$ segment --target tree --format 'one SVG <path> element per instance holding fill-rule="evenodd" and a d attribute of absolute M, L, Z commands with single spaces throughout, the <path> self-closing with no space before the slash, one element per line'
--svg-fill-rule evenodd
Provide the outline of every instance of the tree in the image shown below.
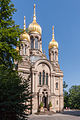
<path fill-rule="evenodd" d="M 73 86 L 69 89 L 69 102 L 70 108 L 75 109 L 80 109 L 80 85 L 77 86 L 77 85 Z"/>
<path fill-rule="evenodd" d="M 67 91 L 64 91 L 64 108 L 69 107 L 69 101 L 68 103 L 69 97 L 69 95 Z"/>
<path fill-rule="evenodd" d="M 20 34 L 20 30 L 18 25 L 15 25 L 15 23 L 12 19 L 12 17 L 16 10 L 14 7 L 14 6 L 11 2 L 11 0 L 0 0 L 0 65 L 3 65 L 7 68 L 13 69 L 14 65 L 14 60 L 19 60 L 21 58 L 17 51 L 15 50 L 17 49 L 13 49 L 18 45 L 19 45 L 19 41 L 18 43 L 17 39 L 18 38 Z"/>
<path fill-rule="evenodd" d="M 64 80 L 63 82 L 63 91 L 65 91 L 65 90 L 68 86 Z"/>
<path fill-rule="evenodd" d="M 65 90 L 68 86 L 64 80 L 63 84 L 63 88 L 64 100 L 64 108 L 69 107 L 68 98 L 69 100 L 69 95 L 67 91 Z"/>
<path fill-rule="evenodd" d="M 66 89 L 68 85 L 67 85 L 65 81 L 63 84 L 64 91 L 63 89 L 64 93 L 64 108 L 68 107 L 72 109 L 80 109 L 80 85 L 75 85 L 70 88 L 69 91 L 64 90 Z"/>
<path fill-rule="evenodd" d="M 0 119 L 3 120 L 25 120 L 27 115 L 25 111 L 31 109 L 31 104 L 26 104 L 24 103 L 28 102 L 30 103 L 31 97 L 31 93 L 29 90 L 30 75 L 27 81 L 19 75 L 17 70 L 14 70 L 14 66 L 15 66 L 14 62 L 15 60 L 17 61 L 21 60 L 21 56 L 19 55 L 17 50 L 15 48 L 20 45 L 20 41 L 17 41 L 21 32 L 18 25 L 15 25 L 15 23 L 12 19 L 12 17 L 16 10 L 14 7 L 14 6 L 11 1 L 12 0 L 0 0 Z"/>
<path fill-rule="evenodd" d="M 24 111 L 32 109 L 31 108 L 31 104 L 29 103 L 27 106 L 26 102 L 30 102 L 31 97 L 31 92 L 29 90 L 29 81 L 30 75 L 29 77 L 27 81 L 26 81 L 21 77 L 18 75 L 18 73 L 13 70 L 14 71 L 8 70 L 9 71 L 5 70 L 1 70 L 3 71 L 0 70 L 0 118 L 2 120 L 23 120 L 27 119 L 27 113 Z M 23 83 L 22 81 L 23 79 Z"/>

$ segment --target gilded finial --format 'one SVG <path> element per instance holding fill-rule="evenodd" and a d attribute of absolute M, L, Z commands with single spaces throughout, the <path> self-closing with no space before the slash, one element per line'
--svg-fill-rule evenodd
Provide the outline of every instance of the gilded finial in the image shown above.
<path fill-rule="evenodd" d="M 53 33 L 52 34 L 52 39 L 54 42 L 54 25 L 52 28 Z"/>
<path fill-rule="evenodd" d="M 24 33 L 26 30 L 26 17 L 24 15 Z"/>
<path fill-rule="evenodd" d="M 35 9 L 36 5 L 34 3 L 34 12 L 33 21 L 36 21 L 36 13 Z"/>

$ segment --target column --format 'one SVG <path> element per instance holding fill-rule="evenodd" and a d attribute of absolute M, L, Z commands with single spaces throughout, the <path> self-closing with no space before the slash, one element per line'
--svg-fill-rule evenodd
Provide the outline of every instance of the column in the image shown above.
<path fill-rule="evenodd" d="M 35 48 L 35 37 L 34 39 L 34 50 Z"/>
<path fill-rule="evenodd" d="M 40 41 L 40 51 L 42 51 L 42 41 Z"/>
<path fill-rule="evenodd" d="M 37 73 L 34 73 L 34 92 L 37 93 L 37 82 L 36 77 L 37 79 Z"/>
<path fill-rule="evenodd" d="M 54 88 L 53 83 L 53 75 L 51 75 L 51 93 L 53 93 L 53 86 Z"/>
<path fill-rule="evenodd" d="M 20 55 L 22 55 L 22 46 L 20 49 Z"/>
<path fill-rule="evenodd" d="M 50 90 L 50 85 L 51 77 L 49 73 L 48 84 Z"/>
<path fill-rule="evenodd" d="M 38 48 L 40 51 L 39 41 L 38 39 Z"/>
<path fill-rule="evenodd" d="M 32 73 L 32 92 L 34 92 L 34 73 Z"/>
<path fill-rule="evenodd" d="M 39 94 L 39 106 L 42 101 L 42 94 Z"/>
<path fill-rule="evenodd" d="M 55 77 L 53 75 L 53 93 L 55 93 Z"/>
<path fill-rule="evenodd" d="M 23 43 L 23 55 L 25 55 L 25 45 Z"/>
<path fill-rule="evenodd" d="M 41 85 L 43 85 L 43 73 L 41 71 Z"/>

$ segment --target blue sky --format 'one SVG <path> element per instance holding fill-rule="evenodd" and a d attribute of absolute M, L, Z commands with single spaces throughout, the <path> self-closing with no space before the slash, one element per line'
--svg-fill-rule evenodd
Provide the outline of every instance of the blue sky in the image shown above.
<path fill-rule="evenodd" d="M 48 45 L 49 43 L 52 39 L 52 27 L 54 24 L 55 30 L 55 40 L 58 42 L 59 46 L 59 62 L 61 70 L 63 70 L 64 74 L 64 79 L 68 85 L 68 89 L 69 88 L 73 85 L 80 85 L 80 48 L 80 0 L 12 0 L 12 1 L 14 4 L 17 11 L 14 15 L 13 19 L 15 20 L 16 24 L 20 25 L 20 28 L 23 28 L 23 17 L 26 16 L 26 24 L 27 28 L 28 26 L 32 21 L 33 17 L 33 8 L 34 2 L 36 5 L 36 11 L 37 21 L 40 25 L 42 29 L 42 38 L 43 50 L 47 51 L 46 52 L 47 58 L 48 56 Z"/>

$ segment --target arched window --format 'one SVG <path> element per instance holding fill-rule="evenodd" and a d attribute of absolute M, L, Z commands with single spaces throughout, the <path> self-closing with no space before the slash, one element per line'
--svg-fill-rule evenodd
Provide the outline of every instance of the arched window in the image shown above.
<path fill-rule="evenodd" d="M 57 52 L 55 52 L 55 59 L 56 61 Z"/>
<path fill-rule="evenodd" d="M 41 72 L 39 72 L 39 85 L 41 85 Z"/>
<path fill-rule="evenodd" d="M 58 104 L 58 99 L 56 102 L 57 106 Z"/>
<path fill-rule="evenodd" d="M 48 73 L 46 73 L 46 85 L 48 85 Z"/>
<path fill-rule="evenodd" d="M 45 71 L 43 69 L 43 86 L 45 83 Z"/>
<path fill-rule="evenodd" d="M 21 49 L 23 49 L 23 44 L 21 44 Z"/>
<path fill-rule="evenodd" d="M 38 49 L 38 38 L 36 36 L 35 41 L 35 49 Z"/>
<path fill-rule="evenodd" d="M 26 46 L 25 44 L 25 56 L 26 54 L 27 44 Z"/>
<path fill-rule="evenodd" d="M 41 37 L 38 43 L 38 48 L 40 51 L 41 46 Z"/>
<path fill-rule="evenodd" d="M 58 82 L 56 82 L 56 89 L 58 89 Z"/>
<path fill-rule="evenodd" d="M 40 50 L 40 40 L 38 46 L 39 48 L 38 49 Z"/>
<path fill-rule="evenodd" d="M 52 52 L 53 56 L 53 60 L 55 60 L 55 55 L 53 50 Z"/>
<path fill-rule="evenodd" d="M 31 37 L 31 49 L 35 48 L 34 47 L 34 39 L 35 38 Z"/>

